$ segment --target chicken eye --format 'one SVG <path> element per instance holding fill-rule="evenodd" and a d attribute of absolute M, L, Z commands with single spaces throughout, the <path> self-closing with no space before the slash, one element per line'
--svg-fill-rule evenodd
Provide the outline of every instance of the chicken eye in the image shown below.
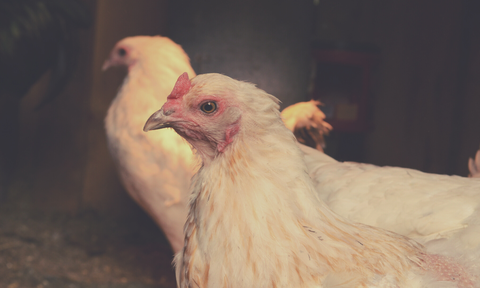
<path fill-rule="evenodd" d="M 121 47 L 118 51 L 118 55 L 121 57 L 125 56 L 126 54 L 126 50 L 122 48 Z"/>
<path fill-rule="evenodd" d="M 203 112 L 209 114 L 215 112 L 217 108 L 217 104 L 214 102 L 210 101 L 202 104 L 201 107 L 200 107 Z"/>

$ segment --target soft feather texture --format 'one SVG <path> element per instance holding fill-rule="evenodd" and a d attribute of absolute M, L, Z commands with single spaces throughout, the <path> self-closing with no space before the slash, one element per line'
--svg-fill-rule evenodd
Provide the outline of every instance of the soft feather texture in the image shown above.
<path fill-rule="evenodd" d="M 301 145 L 308 171 L 314 182 L 319 196 L 335 212 L 351 220 L 386 229 L 413 238 L 422 243 L 427 244 L 440 240 L 446 241 L 448 247 L 452 247 L 451 252 L 456 255 L 467 253 L 472 261 L 478 263 L 480 258 L 479 252 L 480 248 L 480 179 L 471 179 L 463 177 L 424 173 L 416 170 L 397 167 L 381 167 L 369 164 L 349 162 L 339 162 L 320 152 L 305 146 Z"/>
<path fill-rule="evenodd" d="M 202 158 L 203 165 L 193 179 L 189 214 L 185 227 L 185 247 L 175 258 L 178 287 L 410 287 L 474 287 L 472 283 L 473 276 L 451 259 L 440 256 L 427 254 L 421 245 L 403 236 L 380 229 L 348 221 L 332 212 L 318 196 L 293 135 L 281 122 L 277 99 L 252 85 L 217 74 L 204 74 L 193 79 L 190 91 L 181 97 L 170 100 L 147 121 L 146 129 L 172 127 L 189 141 Z M 199 110 L 206 101 L 216 101 L 218 108 L 215 113 L 207 115 Z M 441 275 L 442 269 L 453 271 L 456 276 L 455 280 Z M 229 128 L 237 126 L 238 130 L 233 134 Z M 229 142 L 224 148 L 219 144 Z"/>
<path fill-rule="evenodd" d="M 323 150 L 326 146 L 324 136 L 328 134 L 332 129 L 332 125 L 324 121 L 326 115 L 317 107 L 323 104 L 319 101 L 315 100 L 311 100 L 306 102 L 300 102 L 289 106 L 282 111 L 281 114 L 283 121 L 288 129 L 293 132 L 299 142 L 308 146 L 313 147 L 323 152 Z"/>
<path fill-rule="evenodd" d="M 475 159 L 469 158 L 468 166 L 469 168 L 469 173 L 470 171 L 469 177 L 476 178 L 480 178 L 480 150 L 478 150 L 476 154 Z"/>
<path fill-rule="evenodd" d="M 196 161 L 188 144 L 172 130 L 165 130 L 158 133 L 143 133 L 142 128 L 146 118 L 159 107 L 164 104 L 179 74 L 186 71 L 191 75 L 195 74 L 189 63 L 189 59 L 181 47 L 166 37 L 135 36 L 123 39 L 117 43 L 113 49 L 109 59 L 104 63 L 104 70 L 110 66 L 123 65 L 128 67 L 128 73 L 118 93 L 112 102 L 105 120 L 105 124 L 110 151 L 118 166 L 120 176 L 124 186 L 130 195 L 157 223 L 163 230 L 175 253 L 183 247 L 183 226 L 186 218 L 190 179 L 194 172 Z"/>

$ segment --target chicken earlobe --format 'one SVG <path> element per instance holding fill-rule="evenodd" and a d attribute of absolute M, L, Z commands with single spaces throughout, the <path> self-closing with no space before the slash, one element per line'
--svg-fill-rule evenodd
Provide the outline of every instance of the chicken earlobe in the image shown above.
<path fill-rule="evenodd" d="M 240 127 L 239 126 L 240 117 L 236 122 L 232 124 L 226 129 L 225 134 L 225 140 L 222 142 L 218 143 L 217 148 L 218 152 L 224 153 L 226 147 L 232 142 L 233 142 L 233 136 L 235 136 L 238 132 Z"/>

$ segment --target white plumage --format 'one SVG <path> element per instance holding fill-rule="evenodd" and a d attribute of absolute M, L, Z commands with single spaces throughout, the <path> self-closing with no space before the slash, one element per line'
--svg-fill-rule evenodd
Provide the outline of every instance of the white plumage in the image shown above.
<path fill-rule="evenodd" d="M 180 46 L 165 37 L 136 36 L 123 39 L 116 44 L 103 68 L 120 65 L 128 67 L 128 74 L 109 108 L 105 121 L 105 125 L 110 152 L 115 160 L 124 186 L 130 195 L 156 222 L 163 230 L 175 253 L 183 247 L 183 225 L 186 220 L 190 178 L 193 174 L 196 161 L 188 144 L 172 130 L 165 130 L 158 133 L 143 133 L 142 128 L 146 118 L 157 109 L 164 104 L 179 74 L 186 71 L 191 75 L 195 76 L 188 57 Z"/>
<path fill-rule="evenodd" d="M 473 182 L 463 177 L 423 173 L 416 170 L 397 167 L 380 167 L 373 165 L 349 162 L 341 163 L 326 155 L 301 145 L 309 172 L 315 182 L 319 195 L 333 211 L 351 220 L 387 229 L 416 239 L 424 243 L 437 239 L 452 239 L 457 234 L 461 234 L 464 241 L 459 242 L 466 247 L 478 247 L 480 243 L 480 229 L 477 222 L 480 205 L 480 181 Z M 318 113 L 319 109 L 313 101 L 295 104 L 281 112 L 286 125 L 292 132 L 296 126 L 305 127 L 312 114 Z M 480 177 L 480 149 L 476 155 L 475 159 L 469 159 L 470 177 L 476 178 Z M 316 117 L 328 125 L 322 118 Z"/>
<path fill-rule="evenodd" d="M 149 118 L 144 129 L 148 130 L 171 127 L 190 142 L 202 159 L 203 165 L 193 179 L 189 214 L 185 227 L 185 247 L 175 258 L 178 287 L 187 287 L 392 287 L 456 287 L 461 288 L 474 287 L 475 275 L 452 258 L 427 253 L 422 246 L 403 236 L 380 229 L 351 222 L 332 212 L 319 198 L 311 179 L 306 172 L 307 167 L 292 134 L 281 122 L 277 99 L 252 85 L 217 74 L 199 75 L 190 82 L 183 73 L 164 107 Z"/>
<path fill-rule="evenodd" d="M 454 245 L 462 249 L 455 249 L 457 253 L 477 251 L 477 256 L 480 249 L 480 179 L 471 179 L 463 177 L 424 173 L 417 170 L 397 167 L 381 167 L 369 164 L 349 162 L 338 162 L 330 157 L 316 150 L 301 145 L 308 171 L 313 180 L 320 197 L 335 212 L 351 220 L 390 230 L 415 239 L 423 243 L 440 239 L 449 240 L 448 245 Z"/>
<path fill-rule="evenodd" d="M 423 243 L 427 243 L 432 240 L 449 239 L 449 246 L 453 243 L 470 252 L 480 249 L 480 227 L 478 222 L 480 210 L 480 181 L 460 177 L 425 173 L 416 170 L 397 167 L 379 167 L 374 165 L 350 162 L 339 162 L 324 154 L 304 146 L 300 145 L 304 153 L 308 170 L 315 183 L 319 195 L 333 211 L 351 220 L 387 229 L 406 236 L 414 238 Z M 288 107 L 281 113 L 287 126 L 292 132 L 294 127 L 303 125 L 319 107 L 308 102 L 301 102 L 302 106 L 295 107 L 295 113 L 290 112 Z M 480 177 L 480 149 L 476 155 L 475 159 L 469 159 L 470 177 L 476 178 Z"/>

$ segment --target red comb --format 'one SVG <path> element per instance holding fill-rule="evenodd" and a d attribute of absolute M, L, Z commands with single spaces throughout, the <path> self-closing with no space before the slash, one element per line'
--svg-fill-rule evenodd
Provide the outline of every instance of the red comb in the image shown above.
<path fill-rule="evenodd" d="M 184 72 L 183 74 L 179 76 L 171 93 L 167 98 L 168 99 L 177 99 L 188 93 L 191 87 L 191 84 L 187 72 Z"/>

